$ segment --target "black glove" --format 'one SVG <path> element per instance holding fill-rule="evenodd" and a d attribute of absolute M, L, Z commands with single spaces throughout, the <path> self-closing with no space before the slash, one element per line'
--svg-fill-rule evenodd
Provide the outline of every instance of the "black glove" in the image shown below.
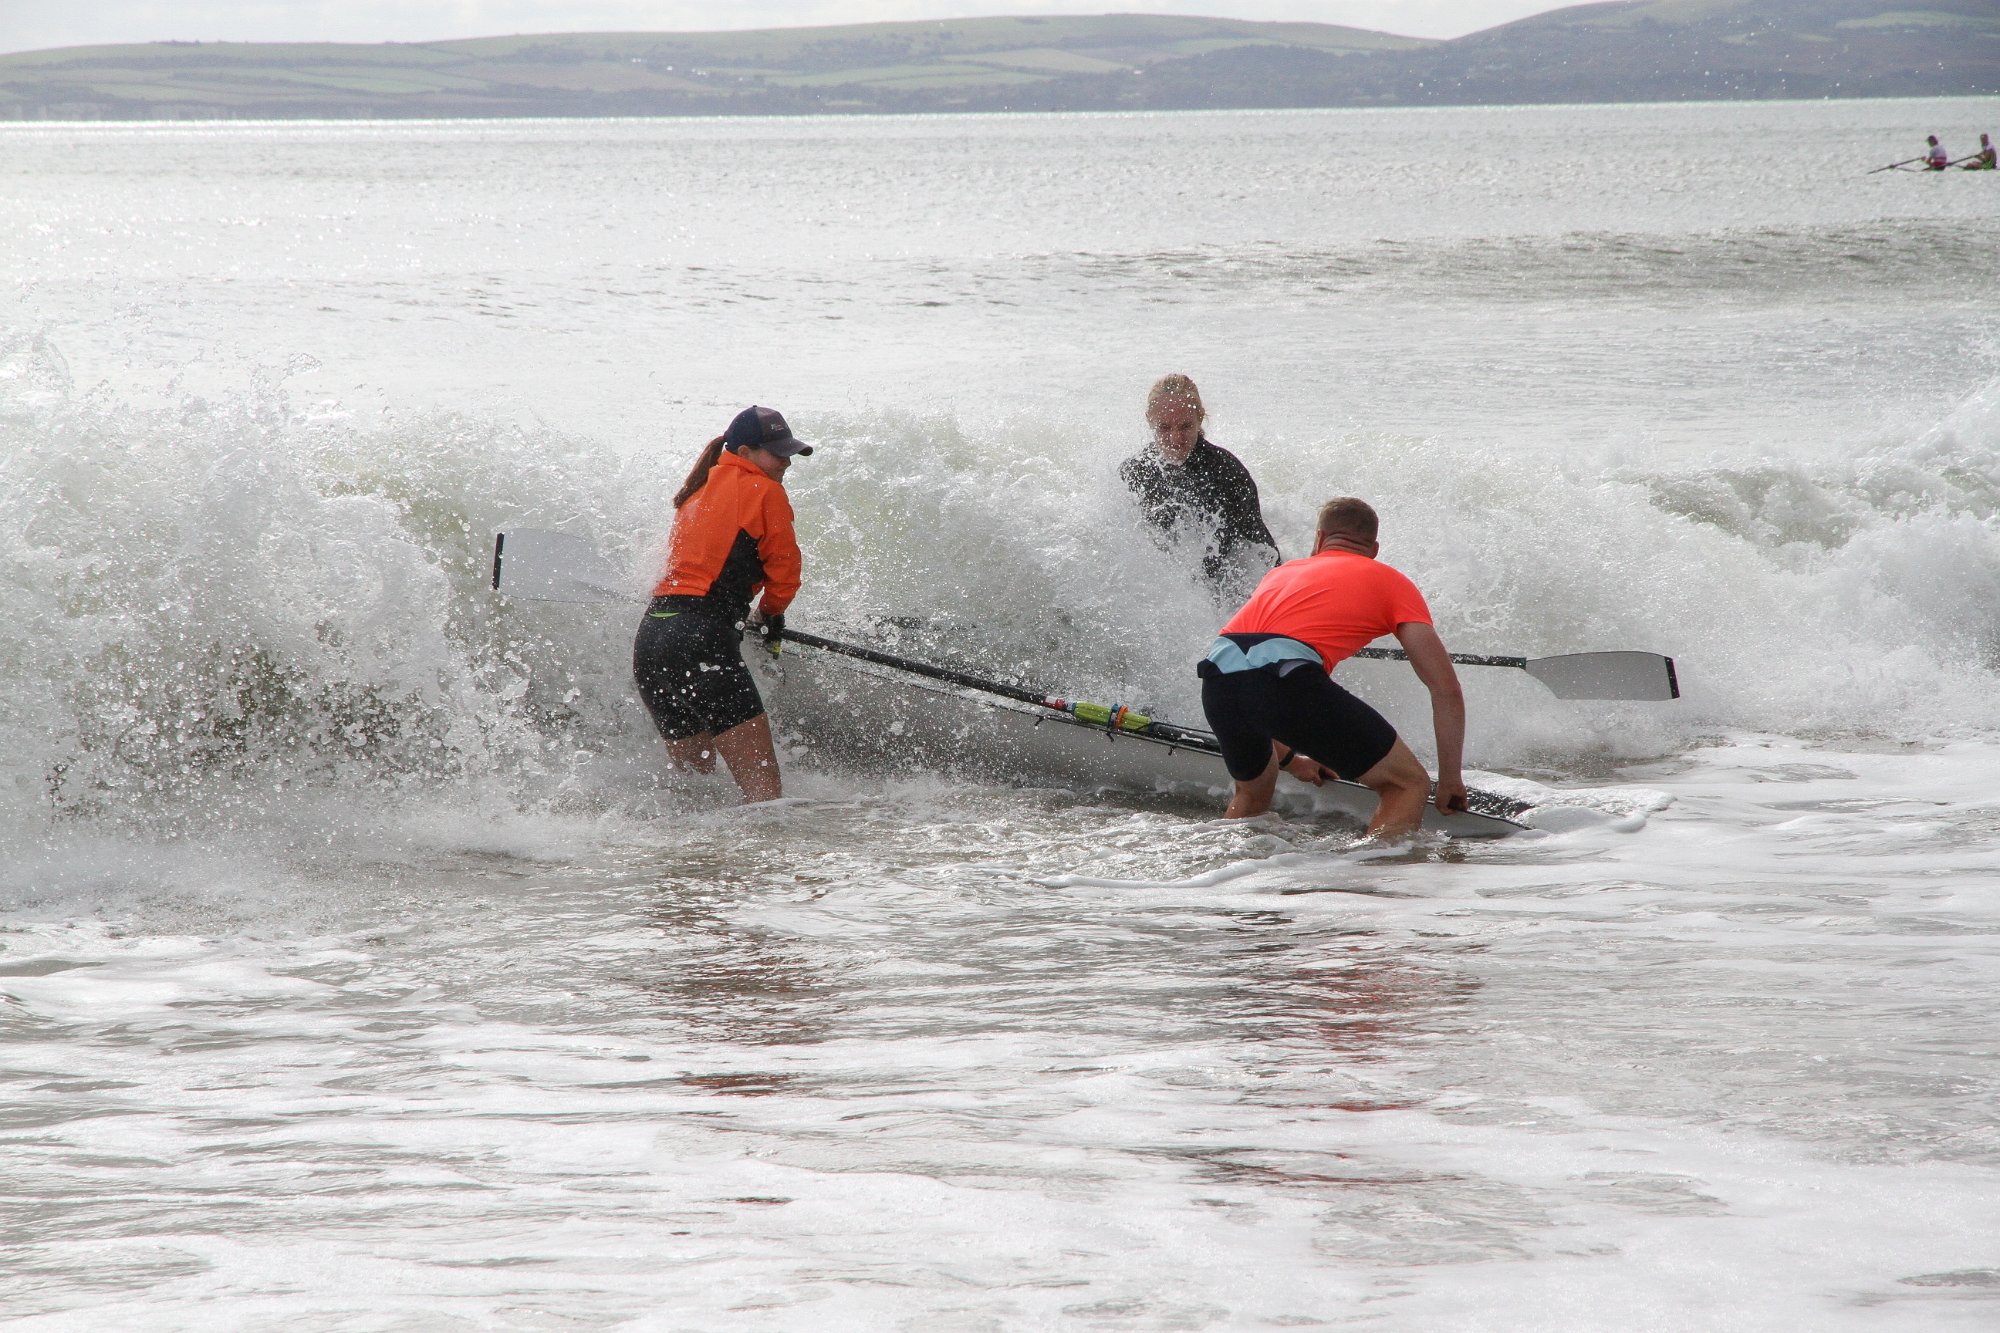
<path fill-rule="evenodd" d="M 773 656 L 780 654 L 785 628 L 783 613 L 773 614 L 763 614 L 759 627 L 766 647 Z"/>

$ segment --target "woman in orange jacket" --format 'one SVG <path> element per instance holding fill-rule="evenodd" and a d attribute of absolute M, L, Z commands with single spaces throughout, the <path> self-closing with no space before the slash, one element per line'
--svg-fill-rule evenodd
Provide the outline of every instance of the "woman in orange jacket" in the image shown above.
<path fill-rule="evenodd" d="M 810 456 L 813 447 L 795 438 L 781 414 L 755 405 L 736 415 L 724 433 L 709 442 L 674 500 L 675 514 L 664 571 L 635 639 L 633 666 L 638 689 L 668 750 L 670 767 L 712 772 L 719 753 L 749 803 L 779 798 L 781 783 L 768 717 L 739 649 L 743 627 L 758 628 L 774 649 L 783 635 L 783 612 L 800 587 L 801 559 L 793 528 L 793 512 L 781 482 L 794 456 Z M 754 613 L 750 601 L 762 592 Z"/>

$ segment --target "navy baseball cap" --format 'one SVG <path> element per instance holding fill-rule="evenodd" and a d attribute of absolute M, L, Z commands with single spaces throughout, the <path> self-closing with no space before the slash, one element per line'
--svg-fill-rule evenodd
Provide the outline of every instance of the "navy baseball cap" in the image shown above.
<path fill-rule="evenodd" d="M 794 437 L 783 416 L 777 410 L 752 405 L 735 416 L 724 434 L 725 444 L 734 451 L 757 445 L 779 456 L 810 456 L 813 452 L 813 446 Z"/>

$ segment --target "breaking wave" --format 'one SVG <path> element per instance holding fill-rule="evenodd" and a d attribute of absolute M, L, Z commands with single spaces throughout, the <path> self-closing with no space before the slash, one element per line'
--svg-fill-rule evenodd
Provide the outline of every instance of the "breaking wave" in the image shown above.
<path fill-rule="evenodd" d="M 0 709 L 0 740 L 13 758 L 0 816 L 11 836 L 77 818 L 169 828 L 254 824 L 309 794 L 367 801 L 495 799 L 544 808 L 593 783 L 651 780 L 654 744 L 627 680 L 628 640 L 686 457 L 632 456 L 591 440 L 458 415 L 411 412 L 363 421 L 330 404 L 298 405 L 281 376 L 252 380 L 229 398 L 140 407 L 105 389 L 79 393 L 46 337 L 0 337 L 0 636 L 10 687 Z M 1260 479 L 1273 529 L 1299 555 L 1317 503 L 1331 493 L 1367 495 L 1385 515 L 1385 558 L 1419 579 L 1454 649 L 1535 655 L 1632 647 L 1675 655 L 1686 697 L 1675 705 L 1560 704 L 1516 672 L 1468 670 L 1474 764 L 1484 769 L 1583 774 L 1615 760 L 1667 755 L 1729 732 L 1866 735 L 1903 743 L 1995 730 L 2000 649 L 2000 381 L 1899 443 L 1828 462 L 1724 461 L 1666 472 L 1547 460 L 1469 459 L 1444 443 L 1372 435 L 1230 440 Z M 1191 561 L 1144 538 L 1101 448 L 1061 422 L 1026 418 L 974 428 L 947 414 L 892 411 L 802 418 L 826 446 L 790 476 L 809 568 L 796 623 L 838 634 L 887 614 L 950 627 L 944 648 L 997 674 L 1082 694 L 1098 691 L 1197 721 L 1192 663 L 1218 624 L 1218 609 L 1187 577 Z M 488 589 L 492 533 L 514 526 L 587 534 L 630 572 L 631 607 L 509 602 Z M 1400 668 L 1355 663 L 1350 679 L 1405 727 L 1426 735 L 1421 692 Z"/>

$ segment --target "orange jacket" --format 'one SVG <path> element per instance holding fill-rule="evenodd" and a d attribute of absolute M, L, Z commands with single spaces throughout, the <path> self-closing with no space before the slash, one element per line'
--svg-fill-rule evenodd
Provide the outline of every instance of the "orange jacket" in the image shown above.
<path fill-rule="evenodd" d="M 678 510 L 670 536 L 665 571 L 652 595 L 707 598 L 718 611 L 740 621 L 747 615 L 752 596 L 762 589 L 761 609 L 769 616 L 782 613 L 800 588 L 802 563 L 794 532 L 793 512 L 783 487 L 742 456 L 724 450 L 700 489 Z"/>

